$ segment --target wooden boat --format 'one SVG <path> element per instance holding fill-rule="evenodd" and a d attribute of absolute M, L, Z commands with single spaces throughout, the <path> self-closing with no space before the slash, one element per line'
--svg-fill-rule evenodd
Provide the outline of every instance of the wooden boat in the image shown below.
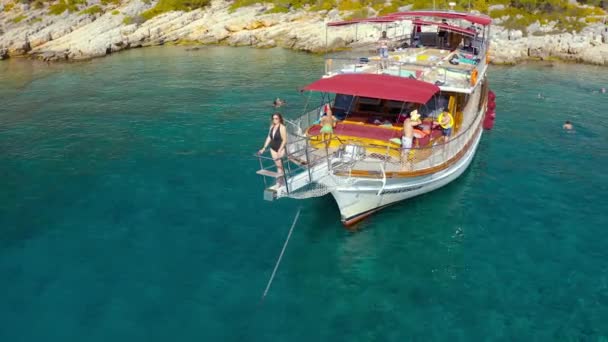
<path fill-rule="evenodd" d="M 288 140 L 284 175 L 274 171 L 271 158 L 260 156 L 260 173 L 266 182 L 265 199 L 272 200 L 284 197 L 307 198 L 331 194 L 339 206 L 342 222 L 348 226 L 391 204 L 437 189 L 457 179 L 469 166 L 475 154 L 484 128 L 491 129 L 495 116 L 494 97 L 488 86 L 489 38 L 491 19 L 487 16 L 451 11 L 407 11 L 378 17 L 329 23 L 328 29 L 350 25 L 374 25 L 389 26 L 409 33 L 389 37 L 388 53 L 358 57 L 352 51 L 345 56 L 333 56 L 325 58 L 325 73 L 320 79 L 302 88 L 322 95 L 319 104 L 299 117 L 287 120 Z M 330 136 L 321 134 L 320 115 L 327 111 L 327 104 L 338 120 Z M 404 122 L 417 122 L 411 146 L 403 147 Z M 267 177 L 285 179 L 268 187 Z M 422 118 L 416 120 L 417 112 Z"/>

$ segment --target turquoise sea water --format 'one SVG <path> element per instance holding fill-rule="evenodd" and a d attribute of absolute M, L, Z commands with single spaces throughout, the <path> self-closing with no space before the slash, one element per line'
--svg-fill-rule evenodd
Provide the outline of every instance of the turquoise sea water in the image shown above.
<path fill-rule="evenodd" d="M 573 341 L 608 341 L 608 118 L 608 95 L 596 92 L 601 86 L 608 87 L 608 69 L 576 65 L 500 67 L 491 68 L 492 89 L 497 93 L 497 118 L 495 130 L 485 133 L 472 166 L 459 180 L 440 190 L 390 207 L 360 224 L 353 233 L 342 228 L 333 198 L 263 202 L 263 181 L 254 173 L 259 164 L 251 155 L 263 142 L 274 96 L 286 97 L 291 116 L 299 112 L 304 99 L 295 89 L 313 80 L 323 71 L 320 57 L 280 50 L 212 47 L 193 52 L 180 48 L 154 48 L 135 50 L 85 63 L 49 65 L 17 60 L 0 62 L 0 341 Z M 267 298 L 259 301 L 295 214 L 301 205 L 302 212 Z M 560 127 L 565 119 L 573 120 L 576 133 L 564 133 Z"/>

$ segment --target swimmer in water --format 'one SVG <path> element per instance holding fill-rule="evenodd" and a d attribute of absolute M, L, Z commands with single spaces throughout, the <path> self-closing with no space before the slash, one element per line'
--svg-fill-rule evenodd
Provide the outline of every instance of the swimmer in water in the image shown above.
<path fill-rule="evenodd" d="M 563 128 L 564 130 L 568 130 L 568 131 L 573 129 L 573 126 L 569 120 L 568 120 L 564 122 Z"/>
<path fill-rule="evenodd" d="M 273 102 L 273 106 L 276 108 L 283 106 L 285 103 L 284 101 L 277 97 Z"/>
<path fill-rule="evenodd" d="M 606 88 L 601 88 L 600 92 L 604 94 L 605 92 L 606 94 Z"/>

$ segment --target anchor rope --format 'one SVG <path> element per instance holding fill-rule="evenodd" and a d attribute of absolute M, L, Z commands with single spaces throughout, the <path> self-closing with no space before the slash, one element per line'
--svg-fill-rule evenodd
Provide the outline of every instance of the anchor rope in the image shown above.
<path fill-rule="evenodd" d="M 276 263 L 272 273 L 270 277 L 266 287 L 261 298 L 262 302 L 265 298 L 270 288 L 274 278 L 277 270 L 279 266 L 291 236 L 298 219 L 301 211 L 301 207 L 299 207 L 288 234 L 282 249 Z"/>
<path fill-rule="evenodd" d="M 262 308 L 264 299 L 268 293 L 275 275 L 278 269 L 281 260 L 298 219 L 301 211 L 301 207 L 299 207 L 282 249 L 269 280 L 262 296 L 260 300 L 255 307 L 251 315 L 252 318 L 255 317 Z M 253 322 L 250 318 L 245 324 L 244 328 L 239 330 L 235 340 L 239 341 L 243 340 L 248 341 L 251 339 L 245 339 L 245 337 L 248 333 L 249 329 L 253 323 Z"/>

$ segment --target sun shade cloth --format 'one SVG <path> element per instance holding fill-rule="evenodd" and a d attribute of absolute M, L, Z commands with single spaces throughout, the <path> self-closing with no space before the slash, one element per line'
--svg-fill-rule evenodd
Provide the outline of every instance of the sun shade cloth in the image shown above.
<path fill-rule="evenodd" d="M 484 25 L 484 26 L 488 25 L 492 22 L 492 18 L 482 15 L 476 15 L 467 13 L 432 11 L 408 11 L 404 12 L 399 12 L 377 17 L 358 19 L 328 23 L 327 26 L 339 26 L 346 25 L 369 22 L 390 22 L 404 20 L 409 20 L 418 19 L 418 17 L 429 17 L 445 19 L 454 19 L 465 20 L 475 24 Z"/>
<path fill-rule="evenodd" d="M 424 104 L 436 93 L 441 89 L 433 84 L 408 78 L 387 75 L 367 74 L 340 74 L 328 78 L 324 78 L 310 84 L 303 89 L 308 90 L 351 95 L 374 98 L 417 103 Z"/>

